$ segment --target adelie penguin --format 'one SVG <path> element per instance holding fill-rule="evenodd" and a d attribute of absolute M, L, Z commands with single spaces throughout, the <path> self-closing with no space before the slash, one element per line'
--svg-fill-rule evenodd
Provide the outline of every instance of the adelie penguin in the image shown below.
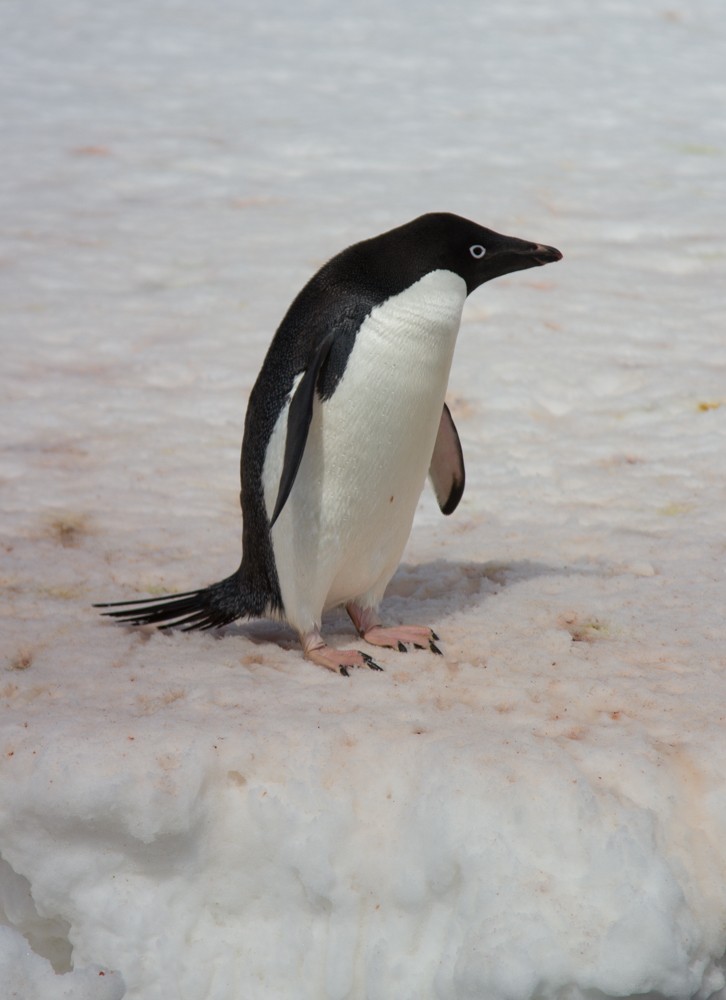
<path fill-rule="evenodd" d="M 270 617 L 285 620 L 297 631 L 306 659 L 347 676 L 350 667 L 381 668 L 363 651 L 331 648 L 321 635 L 321 616 L 326 609 L 344 605 L 360 637 L 371 645 L 404 651 L 411 646 L 438 651 L 436 634 L 426 625 L 382 625 L 377 610 L 407 542 L 418 500 L 429 474 L 442 513 L 451 515 L 463 495 L 465 476 L 460 440 L 444 398 L 465 298 L 483 283 L 503 275 L 560 260 L 558 249 L 499 234 L 451 213 L 432 213 L 345 249 L 322 267 L 297 295 L 275 335 L 249 399 L 241 452 L 242 561 L 230 577 L 199 590 L 153 599 L 97 605 L 127 624 L 202 629 L 223 626 L 239 618 Z"/>

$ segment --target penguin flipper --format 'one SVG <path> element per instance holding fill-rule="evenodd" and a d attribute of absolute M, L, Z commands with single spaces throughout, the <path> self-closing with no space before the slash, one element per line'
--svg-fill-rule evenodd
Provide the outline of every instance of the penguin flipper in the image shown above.
<path fill-rule="evenodd" d="M 319 345 L 293 394 L 288 411 L 286 438 L 283 464 L 275 507 L 270 522 L 271 529 L 282 510 L 292 489 L 303 455 L 313 412 L 314 397 L 319 373 L 329 354 L 335 339 L 335 334 L 331 332 Z"/>
<path fill-rule="evenodd" d="M 465 486 L 465 473 L 463 453 L 459 437 L 448 406 L 444 404 L 429 470 L 429 474 L 440 509 L 444 515 L 452 514 L 460 502 Z"/>

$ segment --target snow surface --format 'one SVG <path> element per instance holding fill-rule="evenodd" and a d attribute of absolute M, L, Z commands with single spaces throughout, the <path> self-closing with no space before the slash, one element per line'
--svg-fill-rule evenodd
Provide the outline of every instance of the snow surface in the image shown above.
<path fill-rule="evenodd" d="M 726 303 L 726 23 L 721 0 L 482 2 L 238 2 L 37 0 L 2 6 L 0 80 L 2 347 L 0 445 L 3 581 L 0 756 L 0 997 L 27 1000 L 344 1000 L 489 1000 L 726 997 L 726 621 Z M 288 630 L 265 621 L 200 636 L 127 630 L 100 620 L 90 603 L 205 585 L 235 569 L 239 555 L 238 452 L 246 399 L 273 330 L 295 292 L 322 260 L 344 246 L 430 210 L 453 210 L 502 231 L 559 246 L 564 262 L 497 281 L 471 296 L 460 335 L 448 395 L 467 458 L 468 488 L 457 514 L 445 520 L 425 494 L 406 555 L 383 607 L 389 619 L 433 625 L 446 655 L 381 653 L 385 674 L 358 672 L 347 681 L 304 663 Z M 352 642 L 344 615 L 326 620 L 331 642 Z"/>

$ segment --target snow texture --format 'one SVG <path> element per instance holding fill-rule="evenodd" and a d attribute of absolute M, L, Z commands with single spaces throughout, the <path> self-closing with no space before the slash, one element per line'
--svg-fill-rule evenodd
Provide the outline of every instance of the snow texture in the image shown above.
<path fill-rule="evenodd" d="M 0 372 L 1 607 L 0 751 L 0 996 L 17 1000 L 603 1000 L 608 997 L 726 998 L 726 620 L 726 249 L 726 22 L 720 0 L 484 2 L 239 2 L 36 0 L 0 10 L 2 368 Z M 321 262 L 340 248 L 431 210 L 452 210 L 501 231 L 560 247 L 562 263 L 487 284 L 468 300 L 447 394 L 467 458 L 467 493 L 450 520 L 424 494 L 407 551 L 383 607 L 387 620 L 433 625 L 445 654 L 382 652 L 385 673 L 357 672 L 347 680 L 304 663 L 290 631 L 269 621 L 231 627 L 217 635 L 138 632 L 101 621 L 90 603 L 193 588 L 228 575 L 239 560 L 238 457 L 246 399 L 273 331 L 294 294 Z M 336 611 L 324 623 L 332 643 L 351 644 L 350 624 Z"/>

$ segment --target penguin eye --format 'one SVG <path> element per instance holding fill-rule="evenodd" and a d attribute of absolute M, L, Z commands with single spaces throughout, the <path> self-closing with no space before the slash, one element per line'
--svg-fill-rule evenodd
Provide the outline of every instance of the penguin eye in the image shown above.
<path fill-rule="evenodd" d="M 476 259 L 482 258 L 486 253 L 486 249 L 483 245 L 476 244 L 469 247 L 470 254 Z"/>

